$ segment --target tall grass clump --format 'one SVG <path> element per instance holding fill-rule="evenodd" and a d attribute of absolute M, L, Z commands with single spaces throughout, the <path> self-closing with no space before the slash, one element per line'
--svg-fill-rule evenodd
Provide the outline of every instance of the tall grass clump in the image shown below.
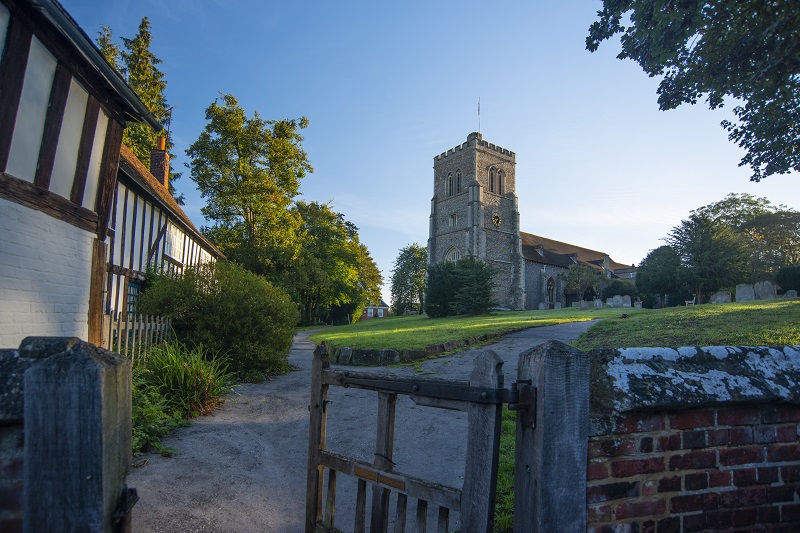
<path fill-rule="evenodd" d="M 209 354 L 202 345 L 190 348 L 178 341 L 173 341 L 153 348 L 149 351 L 146 361 L 146 380 L 157 389 L 164 399 L 168 410 L 180 414 L 186 418 L 206 414 L 224 402 L 226 396 L 231 390 L 233 375 L 229 370 L 228 358 Z"/>

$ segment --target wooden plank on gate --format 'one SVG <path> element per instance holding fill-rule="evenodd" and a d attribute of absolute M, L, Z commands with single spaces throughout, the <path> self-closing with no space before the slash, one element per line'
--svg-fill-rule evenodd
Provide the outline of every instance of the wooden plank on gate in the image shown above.
<path fill-rule="evenodd" d="M 332 469 L 342 474 L 353 476 L 357 478 L 392 490 L 411 498 L 427 500 L 433 504 L 458 510 L 462 497 L 462 491 L 456 488 L 425 480 L 396 471 L 385 472 L 365 463 L 328 450 L 322 450 L 319 454 L 319 461 L 324 467 Z"/>
<path fill-rule="evenodd" d="M 374 467 L 382 471 L 391 471 L 393 463 L 392 459 L 394 443 L 395 411 L 397 395 L 393 393 L 379 392 Z M 390 490 L 375 483 L 372 494 L 372 506 L 370 532 L 375 533 L 385 533 L 388 527 Z"/>
<path fill-rule="evenodd" d="M 461 505 L 461 516 L 462 532 L 491 532 L 493 528 L 502 408 L 501 404 L 483 404 L 471 403 L 468 418 L 467 456 L 465 464 L 463 494 Z M 470 378 L 470 383 L 482 387 L 503 387 L 502 359 L 493 351 L 487 350 L 478 355 L 475 360 L 475 368 Z"/>

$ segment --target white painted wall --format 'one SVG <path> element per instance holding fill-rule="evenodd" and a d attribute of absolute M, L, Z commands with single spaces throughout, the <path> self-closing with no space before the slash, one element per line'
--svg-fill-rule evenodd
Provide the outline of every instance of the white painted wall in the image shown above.
<path fill-rule="evenodd" d="M 93 234 L 34 210 L 0 199 L 0 298 L 0 348 L 16 348 L 22 339 L 29 335 L 76 336 L 84 340 L 88 338 L 88 307 Z"/>
<path fill-rule="evenodd" d="M 37 165 L 51 89 L 57 63 L 56 59 L 34 35 L 32 39 L 24 81 L 6 170 L 8 174 L 33 183 Z"/>

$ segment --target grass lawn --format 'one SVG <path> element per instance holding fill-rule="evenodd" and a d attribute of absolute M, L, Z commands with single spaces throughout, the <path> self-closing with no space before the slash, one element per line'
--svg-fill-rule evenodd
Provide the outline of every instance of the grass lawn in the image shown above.
<path fill-rule="evenodd" d="M 571 344 L 584 351 L 599 348 L 707 346 L 725 345 L 732 346 L 759 346 L 800 345 L 800 300 L 792 299 L 681 307 L 646 311 L 630 315 L 626 318 L 613 317 L 598 323 Z"/>
<path fill-rule="evenodd" d="M 466 340 L 485 334 L 504 334 L 529 328 L 596 319 L 618 317 L 624 313 L 631 315 L 638 314 L 642 309 L 621 309 L 583 310 L 569 309 L 542 311 L 511 311 L 495 312 L 489 315 L 469 317 L 428 318 L 424 315 L 420 315 L 367 320 L 348 325 L 327 329 L 311 336 L 310 340 L 316 343 L 328 342 L 333 348 L 420 350 L 429 345 L 452 341 Z"/>
<path fill-rule="evenodd" d="M 472 317 L 429 318 L 423 315 L 368 320 L 324 330 L 309 337 L 315 343 L 327 342 L 335 348 L 420 350 L 429 345 L 450 341 L 466 340 L 485 334 L 503 334 L 530 328 L 571 322 L 602 319 L 572 344 L 585 352 L 595 348 L 704 346 L 721 345 L 800 345 L 800 300 L 792 299 L 681 307 L 656 310 L 625 308 L 590 310 L 564 309 L 560 310 L 495 312 L 489 315 Z"/>

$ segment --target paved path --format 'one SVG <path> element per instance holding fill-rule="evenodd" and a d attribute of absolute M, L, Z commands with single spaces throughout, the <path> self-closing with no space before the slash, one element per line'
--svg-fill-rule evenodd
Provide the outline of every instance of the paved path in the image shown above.
<path fill-rule="evenodd" d="M 240 385 L 221 409 L 213 415 L 196 419 L 190 427 L 178 430 L 162 443 L 180 452 L 169 459 L 151 454 L 136 459 L 134 463 L 147 463 L 131 470 L 127 483 L 138 490 L 140 500 L 133 510 L 134 532 L 260 532 L 291 533 L 303 531 L 304 517 L 310 365 L 314 345 L 306 338 L 310 332 L 302 332 L 296 337 L 288 361 L 300 370 L 264 383 Z M 397 402 L 395 455 L 396 470 L 456 486 L 462 484 L 465 444 L 466 416 L 461 413 L 420 407 L 401 395 Z M 328 448 L 371 462 L 375 435 L 376 404 L 374 392 L 332 387 L 328 412 Z M 592 324 L 585 322 L 529 329 L 507 336 L 489 346 L 422 363 L 422 368 L 429 378 L 466 379 L 472 371 L 472 360 L 477 350 L 492 349 L 506 361 L 504 369 L 508 383 L 516 372 L 516 358 L 519 353 L 550 339 L 571 341 Z M 352 531 L 352 499 L 347 496 L 355 491 L 355 481 L 343 478 L 337 485 L 337 526 Z M 381 370 L 392 375 L 419 375 L 412 367 L 390 367 Z"/>

